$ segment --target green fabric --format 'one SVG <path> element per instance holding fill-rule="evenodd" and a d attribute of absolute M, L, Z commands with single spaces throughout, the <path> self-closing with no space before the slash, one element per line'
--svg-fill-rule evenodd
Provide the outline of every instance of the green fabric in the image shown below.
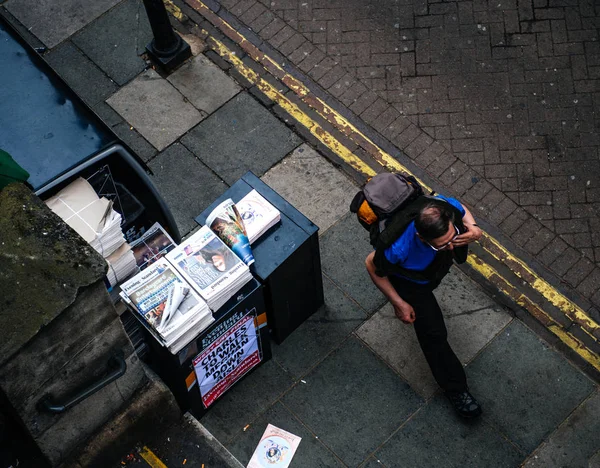
<path fill-rule="evenodd" d="M 7 152 L 0 150 L 0 190 L 10 183 L 17 182 L 25 182 L 29 178 L 30 174 L 16 163 L 13 159 Z"/>

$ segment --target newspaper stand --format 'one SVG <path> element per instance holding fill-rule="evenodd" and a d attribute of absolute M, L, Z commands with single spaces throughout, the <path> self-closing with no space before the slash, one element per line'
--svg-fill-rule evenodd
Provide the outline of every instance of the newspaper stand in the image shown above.
<path fill-rule="evenodd" d="M 175 397 L 182 411 L 191 411 L 196 418 L 201 418 L 208 410 L 203 402 L 193 365 L 193 359 L 214 342 L 214 337 L 222 334 L 224 330 L 230 329 L 238 322 L 249 314 L 255 317 L 254 322 L 257 333 L 258 348 L 260 352 L 260 362 L 251 371 L 270 359 L 271 353 L 268 330 L 266 324 L 266 318 L 264 296 L 264 287 L 255 279 L 245 285 L 226 303 L 214 315 L 215 321 L 207 329 L 203 331 L 176 355 L 172 354 L 152 337 L 148 335 L 147 339 L 150 349 L 148 363 L 157 373 L 170 389 Z"/>
<path fill-rule="evenodd" d="M 203 226 L 211 211 L 225 199 L 230 198 L 236 203 L 254 189 L 281 212 L 281 221 L 251 245 L 255 262 L 250 268 L 252 272 L 265 286 L 265 297 L 267 309 L 268 323 L 275 341 L 279 344 L 322 305 L 324 301 L 318 238 L 318 227 L 309 220 L 272 189 L 251 172 L 247 172 L 243 177 L 232 185 L 226 192 L 201 214 L 196 218 L 196 222 Z"/>

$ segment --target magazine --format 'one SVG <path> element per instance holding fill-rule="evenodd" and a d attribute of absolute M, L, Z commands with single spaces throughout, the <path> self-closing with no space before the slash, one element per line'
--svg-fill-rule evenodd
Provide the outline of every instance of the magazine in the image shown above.
<path fill-rule="evenodd" d="M 121 285 L 121 296 L 169 346 L 187 331 L 210 314 L 207 305 L 203 299 L 197 295 L 165 259 L 159 259 L 145 270 Z"/>
<path fill-rule="evenodd" d="M 250 243 L 253 243 L 273 226 L 279 222 L 281 218 L 279 211 L 254 189 L 240 200 L 236 205 L 245 227 Z"/>
<path fill-rule="evenodd" d="M 301 441 L 301 438 L 269 423 L 250 461 L 246 468 L 260 468 L 275 467 L 288 468 L 293 457 Z"/>
<path fill-rule="evenodd" d="M 231 199 L 227 199 L 211 212 L 207 218 L 206 225 L 245 263 L 250 266 L 254 261 L 248 237 L 241 217 L 235 205 Z"/>
<path fill-rule="evenodd" d="M 247 266 L 206 226 L 204 226 L 184 242 L 166 255 L 167 259 L 208 304 L 214 312 L 222 305 L 242 286 L 253 278 Z"/>
<path fill-rule="evenodd" d="M 174 241 L 159 223 L 155 223 L 138 239 L 131 244 L 131 248 L 135 257 L 137 265 L 140 271 L 145 269 L 146 267 L 165 255 L 172 250 L 176 245 Z"/>

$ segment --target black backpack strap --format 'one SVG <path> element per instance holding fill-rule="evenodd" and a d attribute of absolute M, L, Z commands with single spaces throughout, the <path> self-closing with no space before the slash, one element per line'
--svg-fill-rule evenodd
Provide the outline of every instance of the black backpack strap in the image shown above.
<path fill-rule="evenodd" d="M 354 197 L 350 204 L 350 211 L 353 213 L 358 213 L 360 207 L 365 200 L 364 192 L 361 189 Z"/>
<path fill-rule="evenodd" d="M 391 246 L 402 234 L 426 204 L 431 202 L 438 203 L 443 203 L 445 207 L 450 206 L 453 215 L 453 223 L 461 233 L 466 231 L 462 219 L 462 214 L 456 207 L 443 200 L 424 196 L 418 198 L 405 209 L 407 213 L 404 217 L 399 217 L 394 221 L 394 216 L 390 219 L 390 223 L 378 237 L 374 260 L 376 272 L 379 276 L 387 276 L 391 274 L 395 274 L 419 281 L 440 281 L 448 272 L 453 262 L 465 263 L 468 253 L 468 245 L 458 247 L 450 251 L 446 250 L 437 253 L 432 263 L 425 269 L 421 271 L 407 269 L 397 264 L 391 263 L 385 255 L 385 250 Z M 384 234 L 391 228 L 388 236 Z"/>

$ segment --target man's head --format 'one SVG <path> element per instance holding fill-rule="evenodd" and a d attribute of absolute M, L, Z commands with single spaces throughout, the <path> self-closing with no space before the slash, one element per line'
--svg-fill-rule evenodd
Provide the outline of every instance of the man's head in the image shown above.
<path fill-rule="evenodd" d="M 452 241 L 459 233 L 454 224 L 454 215 L 450 209 L 434 203 L 431 203 L 424 206 L 414 221 L 416 230 L 421 240 L 428 244 L 435 250 L 452 249 Z"/>

